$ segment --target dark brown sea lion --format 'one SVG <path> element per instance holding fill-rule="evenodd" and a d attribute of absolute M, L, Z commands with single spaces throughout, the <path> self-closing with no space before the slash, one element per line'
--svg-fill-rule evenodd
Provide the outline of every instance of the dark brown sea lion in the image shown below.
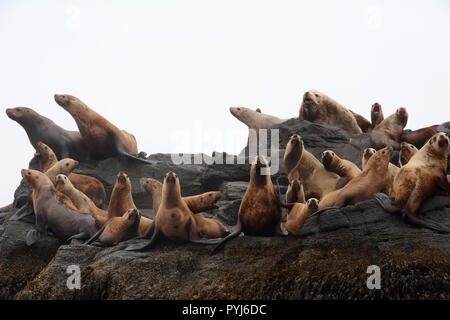
<path fill-rule="evenodd" d="M 381 105 L 378 103 L 374 103 L 371 108 L 371 123 L 372 129 L 379 125 L 384 119 L 384 117 Z"/>
<path fill-rule="evenodd" d="M 286 203 L 306 203 L 303 184 L 297 179 L 295 179 L 289 183 L 286 193 Z"/>
<path fill-rule="evenodd" d="M 403 130 L 407 123 L 408 119 L 408 114 L 405 108 L 401 107 L 396 110 L 396 112 L 385 119 L 374 128 L 371 133 L 369 139 L 371 147 L 377 150 L 385 147 L 390 145 L 396 150 L 400 150 L 400 141 Z"/>
<path fill-rule="evenodd" d="M 438 126 L 439 125 L 435 125 L 431 126 L 412 131 L 408 130 L 403 131 L 402 135 L 401 136 L 400 141 L 404 141 L 408 143 L 412 144 L 417 148 L 421 148 L 432 136 L 438 132 L 437 130 Z"/>
<path fill-rule="evenodd" d="M 357 122 L 358 126 L 361 128 L 362 132 L 366 132 L 370 130 L 372 127 L 372 123 L 360 114 L 356 113 L 349 109 L 349 110 L 352 114 Z"/>

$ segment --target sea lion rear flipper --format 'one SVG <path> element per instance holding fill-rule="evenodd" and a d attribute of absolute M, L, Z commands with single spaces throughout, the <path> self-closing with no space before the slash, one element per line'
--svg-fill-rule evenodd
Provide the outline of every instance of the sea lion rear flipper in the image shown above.
<path fill-rule="evenodd" d="M 413 215 L 408 215 L 408 218 L 411 223 L 415 225 L 427 228 L 438 232 L 445 233 L 450 233 L 450 230 L 449 230 L 441 225 L 434 221 L 421 219 Z"/>
<path fill-rule="evenodd" d="M 26 242 L 27 246 L 30 246 L 37 242 L 41 237 L 41 232 L 35 229 L 31 229 L 26 235 Z"/>
<path fill-rule="evenodd" d="M 29 215 L 33 214 L 33 208 L 28 202 L 18 210 L 14 215 L 9 218 L 9 220 L 14 221 L 20 220 L 25 217 Z"/>
<path fill-rule="evenodd" d="M 383 193 L 375 193 L 374 196 L 374 198 L 384 210 L 390 213 L 394 213 L 399 211 L 393 204 L 392 199 L 387 195 Z"/>
<path fill-rule="evenodd" d="M 87 240 L 84 244 L 91 244 L 100 237 L 101 233 L 104 231 L 106 224 L 106 222 L 91 238 Z"/>
<path fill-rule="evenodd" d="M 327 211 L 334 209 L 340 209 L 340 207 L 326 207 L 328 208 L 324 208 L 318 211 L 317 211 L 309 216 L 309 218 L 319 214 L 321 214 Z"/>
<path fill-rule="evenodd" d="M 79 233 L 68 238 L 66 242 L 69 242 L 73 240 L 73 239 L 82 240 L 83 240 L 89 237 L 89 233 L 85 231 L 80 233 Z"/>
<path fill-rule="evenodd" d="M 226 242 L 232 239 L 237 237 L 241 234 L 242 230 L 242 227 L 240 222 L 238 218 L 238 223 L 236 227 L 236 230 L 224 238 L 218 243 L 216 247 L 214 247 L 210 253 L 210 255 L 212 255 L 218 252 L 218 250 L 222 248 Z"/>

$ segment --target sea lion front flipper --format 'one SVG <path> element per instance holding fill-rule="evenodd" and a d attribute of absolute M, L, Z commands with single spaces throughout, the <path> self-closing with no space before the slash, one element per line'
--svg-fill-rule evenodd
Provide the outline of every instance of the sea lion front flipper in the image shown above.
<path fill-rule="evenodd" d="M 392 199 L 387 195 L 383 193 L 375 193 L 374 196 L 374 198 L 384 210 L 390 213 L 394 213 L 400 211 L 398 208 L 396 208 L 392 201 Z"/>
<path fill-rule="evenodd" d="M 26 242 L 27 246 L 30 246 L 37 242 L 41 237 L 41 232 L 35 229 L 31 229 L 26 235 Z"/>
<path fill-rule="evenodd" d="M 145 236 L 152 234 L 151 240 L 147 241 L 143 241 L 139 243 L 130 245 L 129 246 L 125 248 L 125 250 L 130 251 L 140 251 L 145 249 L 149 249 L 153 248 L 156 243 L 157 240 L 159 235 L 159 231 L 155 228 L 155 223 L 153 222 L 146 235 Z"/>
<path fill-rule="evenodd" d="M 210 255 L 212 255 L 218 252 L 218 250 L 222 248 L 226 242 L 232 239 L 237 237 L 241 234 L 242 230 L 242 226 L 238 217 L 238 223 L 236 227 L 236 230 L 224 238 L 218 243 L 216 247 L 214 247 L 210 253 Z"/>
<path fill-rule="evenodd" d="M 89 233 L 85 231 L 80 233 L 79 233 L 68 238 L 66 242 L 69 242 L 74 239 L 81 240 L 83 240 L 89 237 Z"/>
<path fill-rule="evenodd" d="M 341 209 L 340 207 L 332 206 L 334 207 L 329 207 L 321 209 L 322 210 L 317 211 L 309 216 L 308 218 L 310 218 L 316 215 L 321 214 L 327 211 L 334 209 Z"/>
<path fill-rule="evenodd" d="M 28 202 L 20 208 L 14 215 L 9 218 L 9 220 L 14 221 L 20 220 L 25 217 L 29 215 L 33 214 L 33 208 Z"/>
<path fill-rule="evenodd" d="M 91 238 L 87 240 L 84 244 L 91 244 L 100 237 L 101 233 L 104 231 L 106 224 L 106 222 Z"/>

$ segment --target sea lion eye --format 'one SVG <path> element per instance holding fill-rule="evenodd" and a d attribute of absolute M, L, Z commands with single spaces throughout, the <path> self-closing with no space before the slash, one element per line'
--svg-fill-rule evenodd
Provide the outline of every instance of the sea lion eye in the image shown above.
<path fill-rule="evenodd" d="M 382 154 L 385 154 L 385 151 L 382 151 Z"/>
<path fill-rule="evenodd" d="M 212 197 L 212 193 L 211 194 L 210 192 L 209 197 Z"/>
<path fill-rule="evenodd" d="M 69 163 L 66 163 L 66 167 L 70 166 L 69 165 Z"/>

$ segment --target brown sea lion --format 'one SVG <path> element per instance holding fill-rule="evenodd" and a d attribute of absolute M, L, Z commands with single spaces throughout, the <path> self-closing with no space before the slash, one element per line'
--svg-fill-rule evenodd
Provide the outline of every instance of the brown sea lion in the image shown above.
<path fill-rule="evenodd" d="M 291 136 L 291 137 L 286 147 L 283 160 L 284 162 L 289 181 L 296 179 L 298 179 L 303 182 L 306 198 L 315 198 L 319 199 L 324 195 L 335 190 L 339 177 L 338 175 L 325 169 L 321 162 L 305 149 L 303 141 L 299 135 L 295 134 Z"/>
<path fill-rule="evenodd" d="M 361 173 L 361 170 L 352 162 L 348 160 L 342 159 L 338 156 L 331 150 L 327 150 L 322 153 L 321 160 L 323 165 L 327 170 L 335 173 L 346 180 L 346 183 Z"/>
<path fill-rule="evenodd" d="M 325 195 L 319 202 L 319 210 L 331 207 L 336 207 L 340 208 L 348 205 L 353 204 L 373 198 L 373 194 L 378 193 L 386 188 L 386 178 L 390 157 L 393 151 L 392 146 L 388 146 L 376 152 L 370 157 L 361 173 L 347 183 L 342 189 L 336 190 Z"/>
<path fill-rule="evenodd" d="M 315 198 L 311 198 L 306 203 L 298 203 L 300 202 L 295 203 L 289 211 L 287 217 L 286 228 L 289 234 L 295 235 L 299 235 L 304 224 L 307 218 L 312 214 L 318 210 L 318 205 L 319 201 Z"/>
<path fill-rule="evenodd" d="M 89 197 L 79 190 L 75 188 L 68 177 L 62 174 L 56 176 L 56 180 L 54 184 L 56 189 L 57 190 L 69 197 L 75 206 L 78 212 L 92 215 L 96 222 L 96 226 L 98 229 L 102 227 L 108 218 L 108 212 L 98 208 Z"/>
<path fill-rule="evenodd" d="M 74 186 L 76 188 L 85 194 L 94 202 L 97 207 L 101 207 L 105 203 L 106 199 L 106 192 L 104 187 L 102 183 L 96 178 L 85 175 L 73 173 L 70 173 L 68 177 Z M 39 141 L 37 144 L 38 149 L 35 155 L 38 158 L 40 166 L 40 171 L 45 172 L 58 162 L 56 155 L 49 146 Z"/>
<path fill-rule="evenodd" d="M 230 113 L 239 120 L 248 126 L 249 131 L 254 129 L 256 133 L 257 142 L 259 138 L 259 129 L 268 129 L 275 125 L 286 121 L 288 119 L 281 119 L 277 117 L 270 115 L 261 113 L 260 108 L 255 111 L 248 108 L 242 107 L 230 107 Z M 247 144 L 247 146 L 249 142 L 249 138 Z"/>
<path fill-rule="evenodd" d="M 400 167 L 406 165 L 411 158 L 418 150 L 414 145 L 404 142 L 402 142 L 399 154 L 399 163 Z"/>
<path fill-rule="evenodd" d="M 286 193 L 286 203 L 306 203 L 303 184 L 297 179 L 295 179 L 289 183 Z"/>
<path fill-rule="evenodd" d="M 142 162 L 151 163 L 137 155 L 138 151 L 136 139 L 133 135 L 123 130 L 119 129 L 105 118 L 90 108 L 79 99 L 71 95 L 61 95 L 55 94 L 55 102 L 69 112 L 76 122 L 85 145 L 89 151 L 92 158 L 100 160 L 106 158 L 120 155 L 130 158 L 136 159 Z"/>
<path fill-rule="evenodd" d="M 403 131 L 403 132 L 401 136 L 400 141 L 404 141 L 408 143 L 412 144 L 417 148 L 421 148 L 432 136 L 438 132 L 437 130 L 438 126 L 439 125 L 435 125 L 423 128 L 413 131 L 407 130 Z"/>
<path fill-rule="evenodd" d="M 83 160 L 87 154 L 87 150 L 79 131 L 69 131 L 62 128 L 57 125 L 51 120 L 39 114 L 32 109 L 24 107 L 17 107 L 15 108 L 6 109 L 6 113 L 9 118 L 15 121 L 24 128 L 28 136 L 30 142 L 37 152 L 37 143 L 41 141 L 50 146 L 59 158 L 72 158 L 78 160 Z"/>
<path fill-rule="evenodd" d="M 372 129 L 379 125 L 384 119 L 384 117 L 381 105 L 378 103 L 374 103 L 371 108 L 371 125 Z"/>
<path fill-rule="evenodd" d="M 127 246 L 126 250 L 138 250 L 151 249 L 157 242 L 161 236 L 171 241 L 180 243 L 191 242 L 207 244 L 212 244 L 206 239 L 202 239 L 199 233 L 194 215 L 185 202 L 181 198 L 180 182 L 178 176 L 173 172 L 168 172 L 164 179 L 161 202 L 155 219 L 145 237 L 151 240 Z M 216 239 L 208 239 L 211 240 L 218 240 Z"/>
<path fill-rule="evenodd" d="M 396 112 L 385 119 L 374 128 L 370 134 L 369 142 L 371 147 L 377 150 L 385 147 L 390 145 L 396 150 L 400 150 L 400 140 L 403 130 L 407 123 L 408 118 L 408 114 L 405 108 L 401 107 L 396 110 Z"/>
<path fill-rule="evenodd" d="M 194 196 L 182 197 L 190 209 L 194 213 L 198 213 L 209 210 L 218 208 L 216 202 L 220 199 L 221 195 L 220 191 L 213 191 Z M 140 183 L 143 189 L 147 191 L 152 197 L 153 205 L 153 209 L 156 214 L 160 204 L 161 200 L 162 190 L 163 184 L 159 181 L 155 179 L 151 178 L 141 178 Z"/>
<path fill-rule="evenodd" d="M 350 113 L 351 112 L 355 119 L 359 127 L 361 128 L 362 132 L 366 132 L 370 130 L 372 127 L 372 123 L 360 114 L 356 113 L 349 109 Z"/>
<path fill-rule="evenodd" d="M 58 238 L 64 241 L 69 241 L 73 239 L 87 239 L 96 233 L 95 222 L 94 218 L 89 215 L 85 215 L 69 209 L 62 203 L 61 203 L 56 195 L 57 192 L 51 180 L 42 172 L 35 170 L 24 170 L 21 171 L 22 176 L 33 189 L 33 207 L 35 208 L 36 222 L 34 229 L 29 231 L 26 236 L 26 243 L 30 246 L 36 242 L 49 231 Z"/>
<path fill-rule="evenodd" d="M 100 230 L 88 240 L 85 244 L 97 244 L 101 246 L 112 246 L 116 245 L 121 242 L 137 237 L 138 233 L 141 216 L 140 212 L 136 209 L 130 209 L 120 217 L 115 217 L 109 220 L 104 225 Z"/>
<path fill-rule="evenodd" d="M 305 92 L 302 103 L 300 108 L 299 117 L 300 120 L 306 120 L 315 123 L 337 127 L 342 129 L 350 133 L 363 133 L 351 111 L 326 95 L 316 90 L 312 90 Z"/>
<path fill-rule="evenodd" d="M 130 209 L 137 209 L 132 197 L 131 188 L 131 183 L 129 177 L 124 172 L 120 172 L 117 176 L 115 185 L 112 192 L 108 209 L 108 220 L 114 217 L 120 217 L 126 212 Z M 141 236 L 147 233 L 152 223 L 151 219 L 141 216 L 139 226 L 139 235 Z"/>
<path fill-rule="evenodd" d="M 241 202 L 238 214 L 238 220 L 234 231 L 229 235 L 219 242 L 212 252 L 213 253 L 217 252 L 226 242 L 240 235 L 242 232 L 247 235 L 258 236 L 281 236 L 285 235 L 281 222 L 282 213 L 280 200 L 275 192 L 270 176 L 269 165 L 264 156 L 256 156 L 251 166 L 250 173 L 250 180 L 246 191 Z"/>
<path fill-rule="evenodd" d="M 406 165 L 402 166 L 394 181 L 394 187 L 395 199 L 393 205 L 389 197 L 383 194 L 378 194 L 374 197 L 387 212 L 401 212 L 403 218 L 407 216 L 409 221 L 415 225 L 431 229 L 440 232 L 449 232 L 448 229 L 436 222 L 419 218 L 416 216 L 424 201 L 441 189 L 447 192 L 450 192 L 450 186 L 447 177 L 447 161 L 449 146 L 449 138 L 445 133 L 439 132 L 432 137 L 409 161 Z"/>

